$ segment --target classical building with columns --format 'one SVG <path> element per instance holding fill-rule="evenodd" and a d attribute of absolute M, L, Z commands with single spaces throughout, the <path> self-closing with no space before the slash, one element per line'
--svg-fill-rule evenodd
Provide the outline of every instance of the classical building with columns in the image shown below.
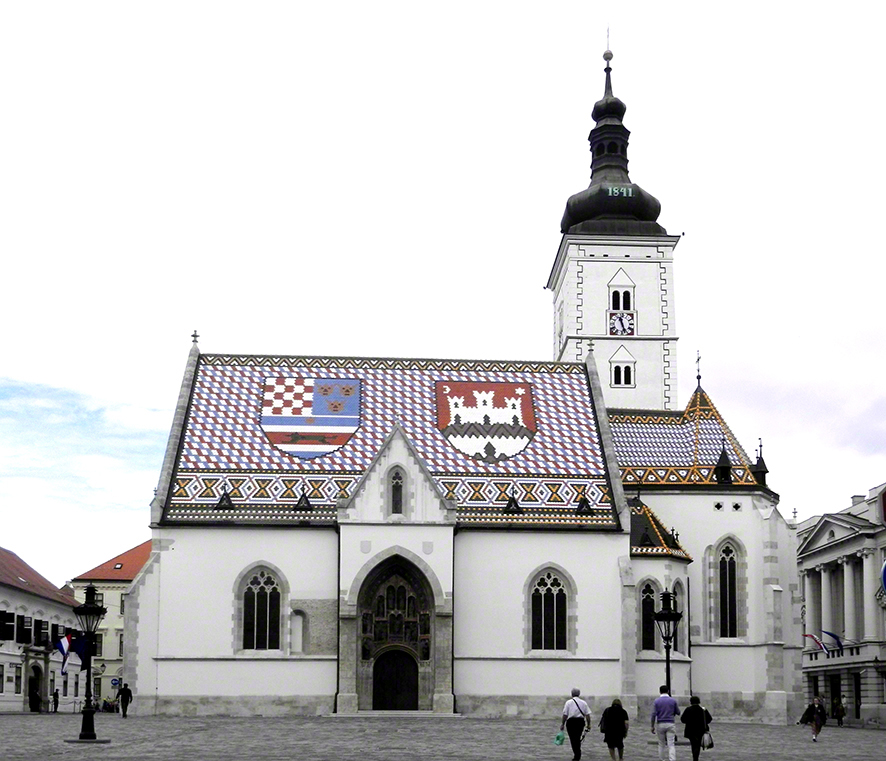
<path fill-rule="evenodd" d="M 674 253 L 679 240 L 658 223 L 660 203 L 628 177 L 626 105 L 613 95 L 608 50 L 603 98 L 593 108 L 591 183 L 567 200 L 560 241 L 547 283 L 554 304 L 553 361 L 526 361 L 210 354 L 191 347 L 151 515 L 152 553 L 127 596 L 125 677 L 136 694 L 135 712 L 248 714 L 339 713 L 397 709 L 490 716 L 557 716 L 571 687 L 578 684 L 597 713 L 619 696 L 633 717 L 645 714 L 665 678 L 666 653 L 671 652 L 672 691 L 684 701 L 697 693 L 717 717 L 785 724 L 800 711 L 800 601 L 794 526 L 781 516 L 761 453 L 751 459 L 700 382 L 684 405 L 677 400 Z M 654 620 L 663 592 L 675 596 L 682 618 L 669 652 Z"/>
<path fill-rule="evenodd" d="M 881 570 L 886 559 L 886 483 L 854 497 L 851 505 L 840 511 L 809 519 L 798 526 L 799 545 L 797 560 L 804 591 L 806 644 L 803 655 L 803 680 L 807 697 L 822 695 L 831 714 L 837 700 L 844 695 L 847 711 L 846 721 L 853 724 L 886 726 L 886 593 L 882 587 Z"/>

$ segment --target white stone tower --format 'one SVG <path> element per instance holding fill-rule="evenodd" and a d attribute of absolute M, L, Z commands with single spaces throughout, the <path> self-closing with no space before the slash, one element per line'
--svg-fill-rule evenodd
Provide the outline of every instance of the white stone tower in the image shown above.
<path fill-rule="evenodd" d="M 629 179 L 627 152 L 629 132 L 621 122 L 627 106 L 611 93 L 611 51 L 604 52 L 606 80 L 604 97 L 594 105 L 593 115 L 596 125 L 589 135 L 592 158 L 590 187 L 568 199 L 561 227 L 563 237 L 547 286 L 553 292 L 554 314 L 554 360 L 559 361 L 583 361 L 592 348 L 608 408 L 675 409 L 677 389 L 676 336 L 673 279 L 673 252 L 680 237 L 670 236 L 657 222 L 661 203 Z"/>

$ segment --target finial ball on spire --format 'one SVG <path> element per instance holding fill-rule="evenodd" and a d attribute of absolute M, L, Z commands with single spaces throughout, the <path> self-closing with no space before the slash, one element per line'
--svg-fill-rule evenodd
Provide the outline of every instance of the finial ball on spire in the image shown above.
<path fill-rule="evenodd" d="M 603 53 L 603 58 L 607 63 L 612 60 L 613 56 L 613 53 L 609 50 L 608 49 Z"/>

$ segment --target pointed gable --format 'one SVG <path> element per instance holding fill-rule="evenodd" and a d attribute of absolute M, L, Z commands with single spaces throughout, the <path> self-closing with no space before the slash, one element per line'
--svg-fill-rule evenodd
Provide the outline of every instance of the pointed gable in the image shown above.
<path fill-rule="evenodd" d="M 618 287 L 634 287 L 635 283 L 625 271 L 622 267 L 617 272 L 608 283 L 609 288 Z"/>
<path fill-rule="evenodd" d="M 814 552 L 819 549 L 839 543 L 846 540 L 852 540 L 866 533 L 878 531 L 880 527 L 864 518 L 846 513 L 834 513 L 821 516 L 816 524 L 807 534 L 797 552 L 798 557 Z"/>
<path fill-rule="evenodd" d="M 724 448 L 732 467 L 732 481 L 733 485 L 756 486 L 751 461 L 708 395 L 699 384 L 683 412 L 656 410 L 629 410 L 609 409 L 609 418 L 615 444 L 616 455 L 624 484 L 667 485 L 708 485 L 717 483 L 716 467 Z"/>
<path fill-rule="evenodd" d="M 631 518 L 631 555 L 638 557 L 648 557 L 652 556 L 671 557 L 691 561 L 692 559 L 679 543 L 677 536 L 666 530 L 660 520 L 654 512 L 638 498 L 634 497 L 628 500 Z"/>
<path fill-rule="evenodd" d="M 181 424 L 178 449 L 160 522 L 212 525 L 236 523 L 333 525 L 338 503 L 350 499 L 397 427 L 445 500 L 457 505 L 458 522 L 486 524 L 537 524 L 619 530 L 595 405 L 584 364 L 576 363 L 209 355 L 197 356 L 187 409 Z M 511 497 L 521 506 L 518 514 L 504 511 Z M 310 501 L 311 511 L 297 509 L 302 493 Z M 590 508 L 578 515 L 575 508 L 584 496 Z M 231 502 L 220 509 L 219 502 L 225 493 Z"/>

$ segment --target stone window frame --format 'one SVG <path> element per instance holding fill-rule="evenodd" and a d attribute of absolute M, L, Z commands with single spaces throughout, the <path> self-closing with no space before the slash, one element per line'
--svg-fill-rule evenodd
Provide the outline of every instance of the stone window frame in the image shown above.
<path fill-rule="evenodd" d="M 237 655 L 247 655 L 251 657 L 277 657 L 281 654 L 288 654 L 290 641 L 290 587 L 288 579 L 281 569 L 274 564 L 266 561 L 258 561 L 247 566 L 237 575 L 232 588 L 233 609 L 232 614 L 232 652 Z M 260 571 L 264 571 L 275 576 L 277 583 L 280 588 L 280 648 L 259 650 L 243 648 L 244 604 L 243 597 L 249 578 Z"/>
<path fill-rule="evenodd" d="M 527 576 L 523 589 L 524 603 L 524 654 L 537 657 L 567 657 L 576 655 L 578 642 L 577 629 L 578 596 L 576 583 L 572 575 L 563 567 L 555 563 L 549 562 L 538 566 Z M 532 649 L 532 592 L 538 580 L 542 574 L 548 572 L 556 574 L 564 586 L 567 596 L 567 612 L 566 623 L 567 629 L 566 650 L 542 649 Z"/>
<path fill-rule="evenodd" d="M 636 648 L 638 653 L 662 652 L 662 645 L 660 632 L 653 618 L 653 625 L 655 646 L 653 650 L 643 649 L 643 590 L 647 584 L 651 586 L 653 591 L 654 611 L 660 604 L 661 594 L 664 588 L 661 582 L 653 576 L 646 576 L 639 581 L 636 585 L 637 629 L 637 643 Z"/>
<path fill-rule="evenodd" d="M 705 582 L 704 591 L 706 598 L 704 608 L 706 620 L 706 633 L 708 642 L 747 640 L 748 634 L 749 587 L 748 576 L 748 554 L 744 543 L 736 536 L 730 533 L 722 537 L 706 548 L 704 555 L 704 564 Z M 720 585 L 719 564 L 720 554 L 727 545 L 731 545 L 736 557 L 736 634 L 734 638 L 720 636 Z"/>
<path fill-rule="evenodd" d="M 626 361 L 612 362 L 610 359 L 610 388 L 636 388 L 637 384 L 636 377 L 636 360 L 632 361 Z M 625 382 L 625 376 L 626 370 L 630 371 L 631 377 L 631 383 Z M 616 369 L 618 369 L 619 373 L 618 383 L 616 380 Z"/>
<path fill-rule="evenodd" d="M 413 512 L 413 481 L 408 469 L 402 463 L 397 462 L 390 465 L 384 472 L 383 491 L 385 519 L 390 519 L 396 516 L 402 516 L 394 520 L 407 520 L 412 518 Z M 393 513 L 393 492 L 392 479 L 395 472 L 399 472 L 403 480 L 402 487 L 402 512 L 398 513 Z"/>

